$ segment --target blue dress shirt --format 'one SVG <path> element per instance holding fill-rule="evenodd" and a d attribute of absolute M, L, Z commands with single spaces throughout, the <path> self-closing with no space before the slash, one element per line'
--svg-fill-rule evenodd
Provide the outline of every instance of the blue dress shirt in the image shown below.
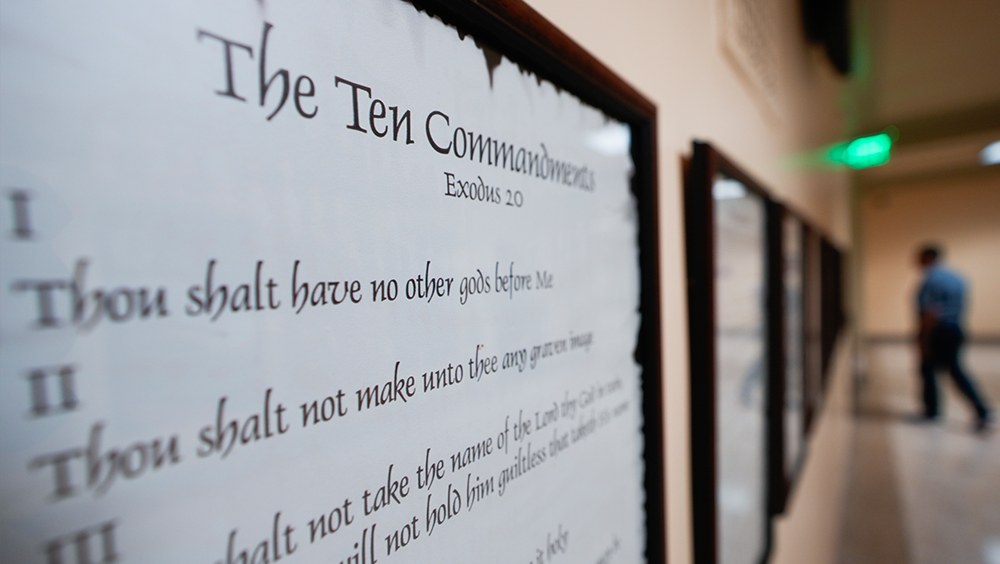
<path fill-rule="evenodd" d="M 958 274 L 939 265 L 934 265 L 927 269 L 917 295 L 917 305 L 919 314 L 932 313 L 940 322 L 948 322 L 959 325 L 964 311 L 967 290 L 965 281 Z"/>

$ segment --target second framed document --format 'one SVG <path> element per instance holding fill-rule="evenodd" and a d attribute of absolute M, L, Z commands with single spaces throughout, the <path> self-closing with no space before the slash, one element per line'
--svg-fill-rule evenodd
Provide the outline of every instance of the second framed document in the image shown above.
<path fill-rule="evenodd" d="M 765 559 L 770 550 L 770 510 L 767 492 L 769 379 L 771 354 L 769 336 L 769 299 L 774 281 L 769 273 L 769 250 L 773 236 L 768 230 L 776 210 L 759 184 L 710 145 L 695 142 L 685 189 L 691 376 L 691 417 L 693 514 L 695 561 L 701 564 L 755 564 Z"/>

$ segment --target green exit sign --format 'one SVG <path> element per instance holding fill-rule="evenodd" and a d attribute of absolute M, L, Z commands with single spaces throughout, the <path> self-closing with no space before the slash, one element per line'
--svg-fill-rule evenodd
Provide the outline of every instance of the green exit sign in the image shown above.
<path fill-rule="evenodd" d="M 890 158 L 890 150 L 893 142 L 891 136 L 885 132 L 874 135 L 861 137 L 835 145 L 827 151 L 826 156 L 830 162 L 844 164 L 855 169 L 859 169 L 882 165 L 888 162 Z"/>

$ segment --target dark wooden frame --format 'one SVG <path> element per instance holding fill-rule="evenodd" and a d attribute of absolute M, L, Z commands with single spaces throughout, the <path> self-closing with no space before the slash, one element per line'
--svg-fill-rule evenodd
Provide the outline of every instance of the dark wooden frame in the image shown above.
<path fill-rule="evenodd" d="M 759 563 L 768 561 L 772 545 L 770 473 L 773 432 L 770 422 L 776 409 L 772 376 L 784 360 L 773 352 L 778 345 L 774 334 L 781 289 L 780 278 L 775 278 L 775 245 L 780 242 L 774 227 L 780 210 L 760 184 L 709 144 L 695 141 L 691 160 L 687 167 L 684 192 L 690 364 L 692 505 L 694 562 L 698 564 L 714 564 L 718 561 L 717 474 L 716 446 L 717 442 L 715 340 L 715 265 L 714 208 L 712 186 L 715 175 L 721 173 L 740 182 L 760 198 L 765 207 L 765 261 L 764 269 L 766 297 L 765 316 L 768 383 L 764 410 L 761 415 L 765 430 L 761 489 L 765 490 L 762 519 L 764 523 L 762 554 L 757 556 Z"/>
<path fill-rule="evenodd" d="M 643 418 L 646 508 L 646 558 L 649 563 L 666 562 L 666 477 L 664 461 L 664 431 L 659 282 L 659 252 L 656 141 L 656 106 L 521 0 L 472 0 L 460 2 L 449 0 L 406 0 L 458 29 L 461 33 L 471 35 L 490 56 L 501 54 L 630 127 L 634 170 L 632 188 L 638 202 L 639 226 L 638 241 L 640 269 L 640 306 L 641 320 L 635 359 L 642 366 Z"/>
<path fill-rule="evenodd" d="M 821 347 L 821 381 L 825 393 L 829 381 L 832 359 L 840 333 L 846 322 L 843 291 L 843 254 L 837 246 L 828 238 L 824 236 L 820 240 L 820 285 L 821 307 L 820 339 Z"/>

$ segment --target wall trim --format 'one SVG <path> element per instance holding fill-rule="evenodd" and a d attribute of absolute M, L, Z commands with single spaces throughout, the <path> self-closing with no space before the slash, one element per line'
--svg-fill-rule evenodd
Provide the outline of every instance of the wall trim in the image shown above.
<path fill-rule="evenodd" d="M 871 334 L 863 337 L 864 344 L 907 344 L 912 343 L 914 338 L 912 334 Z M 992 346 L 1000 346 L 1000 334 L 994 334 L 984 333 L 968 335 L 966 342 L 973 345 Z"/>

